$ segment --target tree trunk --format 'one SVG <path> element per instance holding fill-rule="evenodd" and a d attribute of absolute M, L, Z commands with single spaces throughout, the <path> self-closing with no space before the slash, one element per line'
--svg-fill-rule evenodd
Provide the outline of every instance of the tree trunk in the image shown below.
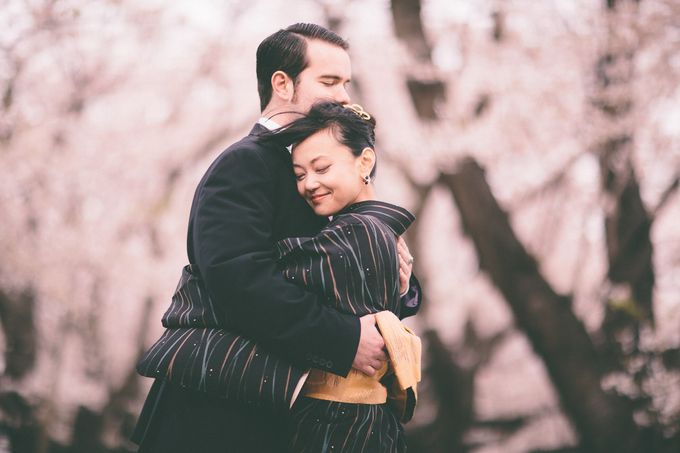
<path fill-rule="evenodd" d="M 5 367 L 3 375 L 15 380 L 21 379 L 33 369 L 36 360 L 37 334 L 34 319 L 35 298 L 32 290 L 28 289 L 17 295 L 6 294 L 0 287 L 0 325 L 2 333 L 5 337 L 6 346 L 5 351 Z"/>
<path fill-rule="evenodd" d="M 638 0 L 606 0 L 605 11 L 608 29 L 606 42 L 595 66 L 595 90 L 592 101 L 599 136 L 595 137 L 594 151 L 599 159 L 603 192 L 605 196 L 605 233 L 609 264 L 608 279 L 617 290 L 611 295 L 607 308 L 605 328 L 611 340 L 619 330 L 630 327 L 637 333 L 640 322 L 653 321 L 652 299 L 655 280 L 652 259 L 653 248 L 650 236 L 652 220 L 643 203 L 632 162 L 635 121 L 633 117 L 634 106 L 633 97 L 634 57 L 638 44 L 635 24 Z"/>
<path fill-rule="evenodd" d="M 485 179 L 483 169 L 473 159 L 466 159 L 455 173 L 441 175 L 440 181 L 450 189 L 458 206 L 466 235 L 472 239 L 478 254 L 481 269 L 485 271 L 503 295 L 512 309 L 517 324 L 525 332 L 538 355 L 542 358 L 560 397 L 563 407 L 578 431 L 585 450 L 600 453 L 618 452 L 616 453 L 639 452 L 639 430 L 633 421 L 631 409 L 619 398 L 603 391 L 600 385 L 602 373 L 598 365 L 598 355 L 584 327 L 571 310 L 569 298 L 556 293 L 539 272 L 535 259 L 529 255 L 512 230 L 507 215 L 497 203 Z"/>
<path fill-rule="evenodd" d="M 391 9 L 396 37 L 406 45 L 410 55 L 414 60 L 414 64 L 409 65 L 406 83 L 410 94 L 413 105 L 420 119 L 426 121 L 432 121 L 438 119 L 437 108 L 439 104 L 445 101 L 446 95 L 446 83 L 438 77 L 431 58 L 432 50 L 425 34 L 421 16 L 421 0 L 391 0 Z"/>

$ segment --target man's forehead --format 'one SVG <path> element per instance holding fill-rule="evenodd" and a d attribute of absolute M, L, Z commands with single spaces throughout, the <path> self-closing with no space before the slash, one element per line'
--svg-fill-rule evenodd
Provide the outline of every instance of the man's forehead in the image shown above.
<path fill-rule="evenodd" d="M 308 67 L 318 69 L 324 74 L 329 76 L 344 77 L 348 78 L 350 76 L 351 66 L 349 55 L 343 48 L 327 42 L 319 40 L 307 40 L 307 51 Z"/>

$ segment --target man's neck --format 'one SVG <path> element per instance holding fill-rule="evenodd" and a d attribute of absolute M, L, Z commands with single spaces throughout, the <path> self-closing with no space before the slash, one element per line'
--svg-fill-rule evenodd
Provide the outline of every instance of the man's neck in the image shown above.
<path fill-rule="evenodd" d="M 269 106 L 261 113 L 261 117 L 274 121 L 280 127 L 284 126 L 305 115 L 302 113 L 297 113 L 292 105 L 285 104 L 287 105 Z"/>

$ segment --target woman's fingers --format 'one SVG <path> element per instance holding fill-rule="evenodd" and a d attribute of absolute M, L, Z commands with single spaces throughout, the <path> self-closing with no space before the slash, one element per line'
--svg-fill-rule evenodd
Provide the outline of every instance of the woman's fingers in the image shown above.
<path fill-rule="evenodd" d="M 403 294 L 402 295 L 408 290 L 409 286 L 410 277 L 410 273 L 408 273 L 401 268 L 400 269 L 399 273 L 400 289 L 400 294 Z"/>

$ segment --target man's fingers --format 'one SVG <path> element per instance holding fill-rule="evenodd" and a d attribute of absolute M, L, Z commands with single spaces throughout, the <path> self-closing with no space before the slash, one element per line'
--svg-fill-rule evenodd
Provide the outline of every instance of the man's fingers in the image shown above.
<path fill-rule="evenodd" d="M 361 331 L 360 342 L 353 365 L 358 370 L 372 377 L 383 365 L 389 358 L 384 350 L 385 346 L 384 340 L 376 326 L 375 314 L 371 314 L 360 317 Z"/>
<path fill-rule="evenodd" d="M 370 376 L 374 374 L 383 367 L 385 362 L 387 361 L 387 357 L 385 355 L 385 358 L 380 360 L 375 360 L 371 361 L 371 363 L 365 366 L 361 371 L 362 371 Z"/>
<path fill-rule="evenodd" d="M 362 327 L 365 326 L 367 327 L 376 324 L 375 315 L 373 314 L 369 314 L 361 317 L 360 320 Z"/>

